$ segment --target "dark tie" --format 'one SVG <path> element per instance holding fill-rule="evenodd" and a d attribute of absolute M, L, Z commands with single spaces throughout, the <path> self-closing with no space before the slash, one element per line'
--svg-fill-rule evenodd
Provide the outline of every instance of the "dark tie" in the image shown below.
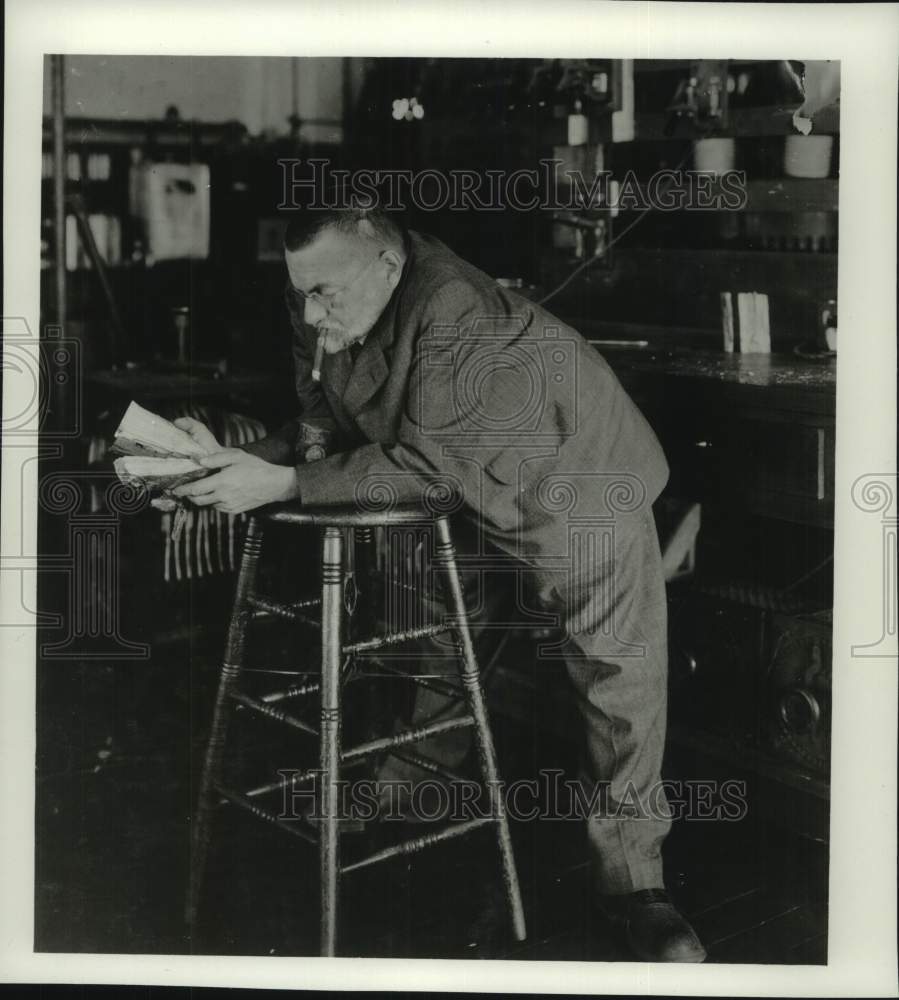
<path fill-rule="evenodd" d="M 352 364 L 355 365 L 363 345 L 359 340 L 350 344 L 349 348 L 348 348 Z"/>

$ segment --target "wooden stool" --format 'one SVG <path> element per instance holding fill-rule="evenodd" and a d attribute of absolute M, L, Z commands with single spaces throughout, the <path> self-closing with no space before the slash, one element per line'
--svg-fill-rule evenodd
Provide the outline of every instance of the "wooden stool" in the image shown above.
<path fill-rule="evenodd" d="M 364 511 L 353 508 L 280 505 L 259 511 L 249 520 L 201 782 L 198 807 L 193 830 L 187 921 L 195 919 L 211 834 L 212 811 L 221 803 L 231 803 L 280 828 L 319 845 L 321 881 L 320 895 L 321 955 L 332 956 L 336 950 L 340 875 L 468 833 L 486 824 L 494 825 L 508 907 L 515 937 L 522 941 L 527 934 L 493 741 L 447 516 L 416 506 L 397 505 L 382 511 Z M 385 848 L 349 865 L 340 865 L 339 795 L 341 766 L 466 726 L 474 726 L 481 776 L 489 796 L 490 814 L 452 823 L 437 831 Z M 434 636 L 452 630 L 456 635 L 461 683 L 468 711 L 465 715 L 346 748 L 341 747 L 341 690 L 345 667 L 354 656 L 410 640 Z M 436 560 L 445 580 L 450 620 L 400 632 L 389 632 L 351 644 L 345 643 L 346 619 L 344 596 L 347 529 L 355 529 L 355 541 L 370 544 L 373 528 L 429 525 L 436 534 Z M 230 715 L 238 705 L 319 738 L 319 768 L 245 791 L 238 791 L 222 783 L 223 759 Z M 321 681 L 297 685 L 260 697 L 252 697 L 239 689 L 247 629 L 254 617 L 272 616 L 321 626 Z M 270 523 L 323 528 L 321 597 L 286 605 L 258 596 L 255 587 L 264 529 Z M 321 818 L 317 830 L 310 824 L 289 822 L 256 804 L 262 795 L 314 780 L 317 772 L 321 782 Z M 280 709 L 278 702 L 320 691 L 320 730 Z M 320 604 L 320 622 L 305 612 Z M 429 770 L 442 774 L 441 768 L 430 761 Z M 409 678 L 415 683 L 428 683 L 421 678 Z M 422 760 L 412 753 L 405 759 Z"/>

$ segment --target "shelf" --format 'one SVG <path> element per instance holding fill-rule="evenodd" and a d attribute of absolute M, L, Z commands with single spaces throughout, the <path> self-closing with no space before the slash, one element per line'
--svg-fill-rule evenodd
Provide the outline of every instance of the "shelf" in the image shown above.
<path fill-rule="evenodd" d="M 709 135 L 717 136 L 752 137 L 797 135 L 792 123 L 792 118 L 795 108 L 772 107 L 730 109 L 726 124 Z M 704 134 L 688 119 L 680 120 L 670 135 L 665 133 L 671 117 L 668 112 L 642 112 L 635 115 L 635 141 L 675 139 L 679 140 L 701 138 Z M 839 134 L 839 105 L 835 104 L 822 109 L 813 116 L 813 135 L 830 134 Z"/>
<path fill-rule="evenodd" d="M 837 212 L 839 208 L 839 182 L 835 179 L 791 179 L 747 181 L 747 202 L 743 211 L 762 212 Z"/>
<path fill-rule="evenodd" d="M 65 142 L 69 152 L 73 146 L 145 145 L 149 142 L 161 146 L 214 146 L 227 140 L 240 141 L 246 134 L 246 129 L 240 122 L 207 123 L 192 121 L 129 120 L 82 118 L 67 117 L 65 124 Z M 51 145 L 53 137 L 53 121 L 45 116 L 43 123 L 43 142 Z"/>
<path fill-rule="evenodd" d="M 746 202 L 740 211 L 751 212 L 786 213 L 809 212 L 839 212 L 839 180 L 829 178 L 815 179 L 783 178 L 777 179 L 746 181 Z M 693 205 L 662 209 L 666 212 L 684 210 L 710 212 L 735 210 L 727 207 L 727 202 L 720 207 L 699 208 Z M 709 201 L 717 197 L 719 190 L 718 182 L 713 180 L 708 192 Z M 646 186 L 641 184 L 639 190 L 642 202 L 650 204 Z M 622 213 L 643 210 L 643 205 L 619 209 Z M 670 188 L 672 193 L 679 190 L 688 190 L 685 185 L 672 184 Z M 726 192 L 729 201 L 733 199 L 733 189 Z M 663 188 L 661 194 L 669 189 Z"/>
<path fill-rule="evenodd" d="M 741 264 L 751 264 L 761 259 L 768 259 L 779 262 L 785 266 L 796 265 L 800 266 L 809 260 L 822 260 L 835 265 L 838 256 L 836 252 L 784 250 L 759 250 L 723 247 L 711 248 L 695 248 L 666 246 L 656 247 L 615 247 L 615 253 L 645 260 L 660 258 L 676 259 L 686 257 L 702 262 L 705 268 L 724 258 L 730 266 Z"/>

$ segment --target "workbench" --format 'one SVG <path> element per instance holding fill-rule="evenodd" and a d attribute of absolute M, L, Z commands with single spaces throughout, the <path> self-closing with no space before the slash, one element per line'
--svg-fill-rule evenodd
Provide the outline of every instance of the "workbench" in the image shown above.
<path fill-rule="evenodd" d="M 836 380 L 836 356 L 811 359 L 790 355 L 734 354 L 693 348 L 603 347 L 598 348 L 658 434 L 672 470 L 668 493 L 702 502 L 725 504 L 733 509 L 792 522 L 823 527 L 833 526 Z"/>

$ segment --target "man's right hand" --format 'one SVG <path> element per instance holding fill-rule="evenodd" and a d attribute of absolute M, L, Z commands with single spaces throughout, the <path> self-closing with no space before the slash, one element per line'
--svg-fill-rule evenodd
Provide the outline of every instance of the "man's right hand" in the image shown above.
<path fill-rule="evenodd" d="M 174 425 L 180 429 L 187 432 L 192 439 L 210 455 L 224 450 L 210 430 L 201 422 L 189 417 L 182 417 L 174 420 Z"/>

